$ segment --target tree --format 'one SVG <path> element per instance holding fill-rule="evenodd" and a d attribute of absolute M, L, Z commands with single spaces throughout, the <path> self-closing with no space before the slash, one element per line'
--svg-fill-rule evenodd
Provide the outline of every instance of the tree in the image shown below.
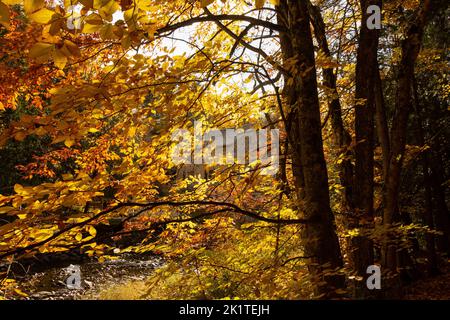
<path fill-rule="evenodd" d="M 422 66 L 421 47 L 433 48 L 438 41 L 426 36 L 430 15 L 445 12 L 440 1 L 384 2 L 385 22 L 381 30 L 369 28 L 370 8 L 383 6 L 381 0 L 355 2 L 294 0 L 220 1 L 74 0 L 57 3 L 42 1 L 0 0 L 0 67 L 2 71 L 0 156 L 8 161 L 8 175 L 2 176 L 0 202 L 0 260 L 5 261 L 69 251 L 103 260 L 126 252 L 163 254 L 168 263 L 150 278 L 151 298 L 335 298 L 344 297 L 365 298 L 373 295 L 366 290 L 367 267 L 377 264 L 394 274 L 415 262 L 425 248 L 429 272 L 438 272 L 441 251 L 448 251 L 448 213 L 444 188 L 448 169 L 448 159 L 441 155 L 448 138 L 438 128 L 444 120 L 444 89 L 431 98 L 416 81 L 444 87 L 429 61 Z M 241 127 L 245 148 L 255 151 L 255 158 L 249 153 L 231 162 L 238 151 L 228 152 L 241 139 L 230 131 Z M 265 144 L 250 130 L 261 130 L 280 128 Z M 177 162 L 172 155 L 182 141 L 187 143 L 182 155 L 187 164 Z M 405 202 L 409 195 L 417 195 L 418 213 Z M 267 176 L 268 168 L 279 164 L 279 173 Z M 214 161 L 206 164 L 214 145 Z M 417 120 L 410 123 L 414 104 Z M 262 156 L 280 154 L 280 160 Z"/>
<path fill-rule="evenodd" d="M 395 106 L 395 114 L 393 119 L 390 137 L 391 141 L 390 145 L 389 166 L 386 170 L 386 200 L 383 217 L 383 223 L 388 226 L 399 220 L 398 211 L 398 204 L 400 176 L 406 143 L 407 125 L 412 103 L 412 89 L 414 74 L 414 67 L 420 48 L 424 30 L 428 17 L 432 8 L 436 4 L 432 4 L 431 1 L 425 1 L 418 9 L 415 18 L 408 30 L 405 39 L 402 44 L 402 56 L 399 67 L 397 91 Z M 393 271 L 396 271 L 397 263 L 396 250 L 395 246 L 389 246 L 385 251 L 384 262 L 387 268 Z"/>

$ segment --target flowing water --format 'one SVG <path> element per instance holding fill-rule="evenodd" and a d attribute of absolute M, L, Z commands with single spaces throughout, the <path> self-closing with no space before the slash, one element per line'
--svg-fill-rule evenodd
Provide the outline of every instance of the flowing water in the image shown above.
<path fill-rule="evenodd" d="M 30 295 L 25 299 L 60 300 L 105 298 L 100 296 L 104 291 L 111 290 L 117 287 L 132 283 L 136 283 L 145 284 L 145 280 L 155 269 L 162 265 L 163 261 L 160 257 L 152 256 L 143 258 L 139 259 L 131 257 L 124 257 L 119 259 L 106 261 L 101 263 L 97 261 L 80 262 L 76 264 L 68 262 L 64 265 L 47 269 L 39 272 L 29 273 L 24 276 L 20 281 L 20 289 Z M 74 268 L 79 269 L 80 273 L 79 282 L 80 286 L 76 288 L 68 288 L 67 283 L 70 273 Z M 136 292 L 133 292 L 133 297 L 122 297 L 125 298 L 137 298 Z M 113 296 L 112 299 L 119 298 Z M 135 291 L 132 287 L 131 291 Z"/>

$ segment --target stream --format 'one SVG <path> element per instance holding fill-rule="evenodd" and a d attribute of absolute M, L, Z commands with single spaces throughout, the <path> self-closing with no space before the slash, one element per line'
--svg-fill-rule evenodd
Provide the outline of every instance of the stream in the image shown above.
<path fill-rule="evenodd" d="M 145 279 L 157 268 L 163 264 L 163 259 L 157 256 L 131 257 L 125 256 L 115 260 L 108 260 L 103 262 L 93 261 L 89 261 L 74 263 L 68 262 L 64 264 L 37 272 L 29 272 L 20 279 L 20 290 L 29 294 L 29 296 L 23 299 L 36 300 L 67 300 L 106 298 L 105 297 L 101 297 L 101 293 L 106 290 L 114 290 L 115 287 L 126 286 L 131 283 L 139 283 L 143 288 L 145 283 Z M 68 288 L 67 281 L 73 271 L 78 269 L 79 279 L 75 288 Z M 132 291 L 133 297 L 112 296 L 107 298 L 118 299 L 136 298 L 137 294 L 135 288 L 131 287 L 127 290 Z"/>

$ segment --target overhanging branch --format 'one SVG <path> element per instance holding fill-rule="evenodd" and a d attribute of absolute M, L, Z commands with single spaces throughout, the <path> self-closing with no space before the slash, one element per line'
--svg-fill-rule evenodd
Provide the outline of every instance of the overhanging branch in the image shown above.
<path fill-rule="evenodd" d="M 282 225 L 306 224 L 311 221 L 306 219 L 276 219 L 264 217 L 257 213 L 243 209 L 235 204 L 231 203 L 216 201 L 209 201 L 194 200 L 190 201 L 168 201 L 141 203 L 132 202 L 120 203 L 95 215 L 87 220 L 73 224 L 57 232 L 45 239 L 25 247 L 14 249 L 0 254 L 0 260 L 12 255 L 19 254 L 32 250 L 43 245 L 76 228 L 83 227 L 100 218 L 119 209 L 127 207 L 138 207 L 142 208 L 136 215 L 146 212 L 158 207 L 165 206 L 179 207 L 186 206 L 208 206 L 221 207 L 221 209 L 211 212 L 206 212 L 195 217 L 181 218 L 170 220 L 164 220 L 153 224 L 149 230 L 153 229 L 156 226 L 174 223 L 179 223 L 191 221 L 204 217 L 212 216 L 219 213 L 229 212 L 236 213 L 253 218 L 260 221 Z"/>
<path fill-rule="evenodd" d="M 222 14 L 220 15 L 208 15 L 195 17 L 187 20 L 163 27 L 157 30 L 157 34 L 161 35 L 161 34 L 174 31 L 178 29 L 192 25 L 197 23 L 206 22 L 234 21 L 242 21 L 247 22 L 254 25 L 262 26 L 269 29 L 280 32 L 286 32 L 285 28 L 281 26 L 268 21 L 242 15 L 232 15 Z"/>

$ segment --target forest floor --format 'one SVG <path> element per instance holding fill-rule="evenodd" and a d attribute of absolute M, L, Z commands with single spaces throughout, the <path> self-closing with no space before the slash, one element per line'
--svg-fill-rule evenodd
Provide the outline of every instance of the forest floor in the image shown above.
<path fill-rule="evenodd" d="M 441 268 L 441 274 L 436 276 L 420 280 L 412 284 L 406 288 L 406 294 L 404 299 L 409 300 L 450 300 L 450 262 L 447 265 Z"/>

